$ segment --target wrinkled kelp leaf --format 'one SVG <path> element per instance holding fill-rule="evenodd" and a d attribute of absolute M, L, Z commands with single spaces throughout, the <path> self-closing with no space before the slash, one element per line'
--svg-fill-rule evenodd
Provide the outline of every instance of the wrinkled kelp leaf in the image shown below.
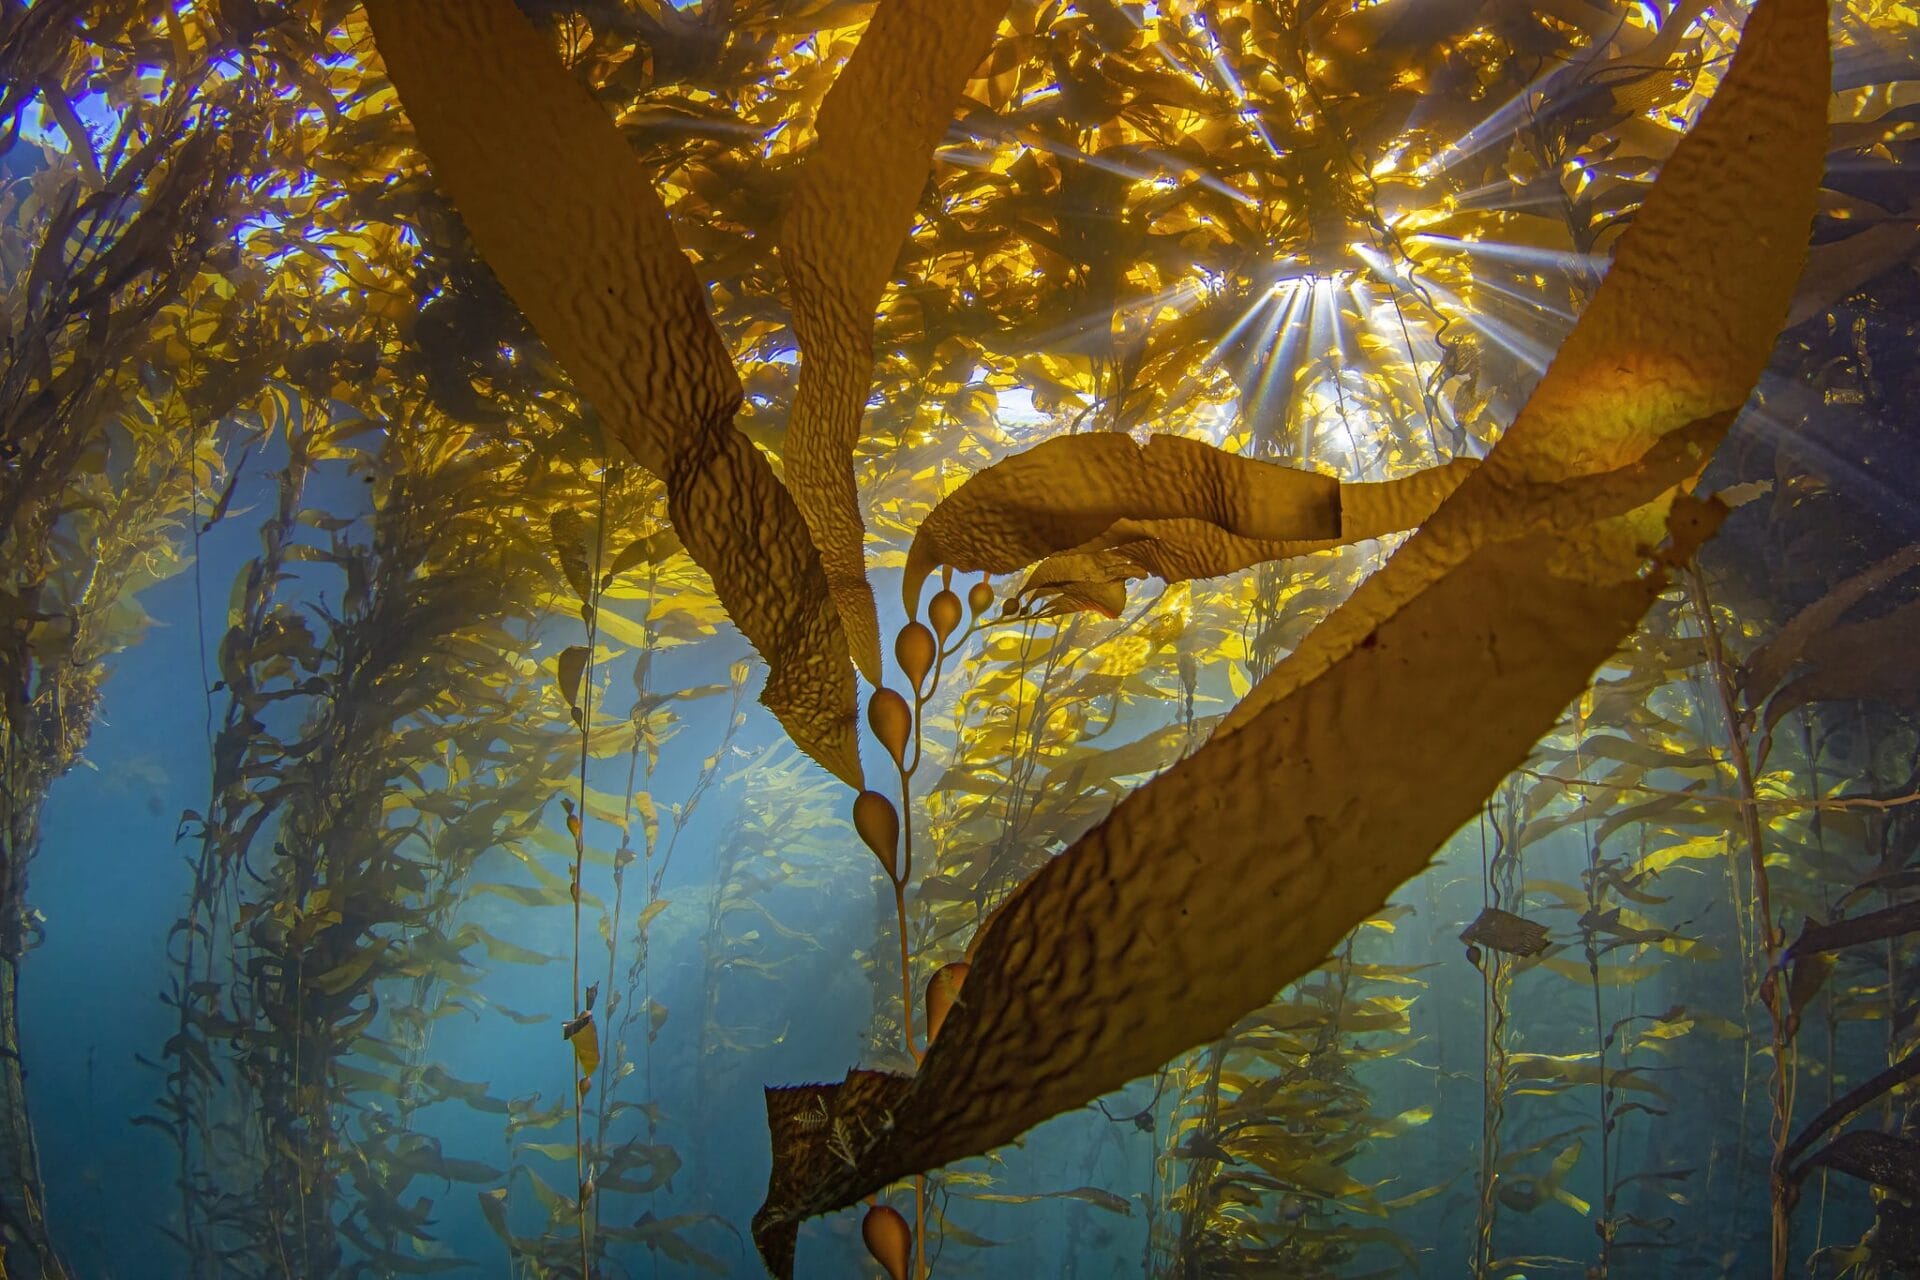
<path fill-rule="evenodd" d="M 925 579 L 937 566 L 1004 574 L 1041 561 L 1019 594 L 1043 593 L 1108 612 L 1114 584 L 1149 575 L 1172 581 L 1223 575 L 1260 563 L 1409 529 L 1424 520 L 1478 464 L 1465 459 L 1393 482 L 1343 484 L 1329 475 L 1228 453 L 1204 442 L 1168 435 L 1151 436 L 1143 446 L 1121 433 L 1058 436 L 984 469 L 947 496 L 924 520 L 910 548 L 902 590 L 910 613 L 915 610 Z"/>
<path fill-rule="evenodd" d="M 1920 931 L 1920 901 L 1910 901 L 1860 915 L 1824 923 L 1805 919 L 1801 932 L 1783 954 L 1782 960 L 1790 960 L 1822 952 L 1830 952 Z"/>
<path fill-rule="evenodd" d="M 912 1078 L 854 1071 L 843 1084 L 768 1091 L 775 1166 L 754 1234 L 771 1271 L 789 1276 L 800 1219 L 846 1205 L 900 1177 L 985 1151 L 1214 1037 L 1323 959 L 1329 948 L 1423 866 L 1577 696 L 1664 586 L 1664 573 L 1646 569 L 1645 543 L 1670 534 L 1669 558 L 1686 556 L 1716 526 L 1720 508 L 1664 496 L 1692 474 L 1763 368 L 1798 273 L 1821 169 L 1827 80 L 1826 7 L 1817 0 L 1764 0 L 1718 93 L 1622 241 L 1614 271 L 1511 433 L 1400 552 L 1321 628 L 1336 637 L 1283 664 L 1261 704 L 1236 714 L 1238 725 L 1136 792 L 1010 897 L 977 937 L 964 995 Z"/>
<path fill-rule="evenodd" d="M 1331 671 L 1237 733 L 1216 740 L 1128 798 L 1110 818 L 1037 873 L 1001 908 L 980 936 L 964 993 L 913 1078 L 856 1073 L 846 1085 L 804 1089 L 806 1123 L 792 1122 L 791 1091 L 769 1091 L 776 1169 L 756 1230 L 773 1273 L 787 1276 L 797 1219 L 848 1203 L 899 1177 L 999 1146 L 1054 1113 L 1108 1091 L 1227 1029 L 1235 1019 L 1314 966 L 1352 925 L 1378 910 L 1520 760 L 1638 620 L 1664 583 L 1631 554 L 1565 578 L 1550 568 L 1561 541 L 1530 537 L 1485 548 L 1395 614 Z M 855 1164 L 828 1147 L 828 1135 L 849 1137 Z"/>
<path fill-rule="evenodd" d="M 661 200 L 610 120 L 509 0 L 374 0 L 367 6 L 379 49 L 439 183 L 448 191 L 489 266 L 620 443 L 666 484 L 674 530 L 711 579 L 730 617 L 770 664 L 762 699 L 804 751 L 851 785 L 860 785 L 854 678 L 843 631 L 804 518 L 760 451 L 732 425 L 743 391 L 690 265 L 674 239 Z"/>
<path fill-rule="evenodd" d="M 853 471 L 853 456 L 873 378 L 874 316 L 931 170 L 932 153 L 951 121 L 968 77 L 987 55 L 1007 0 L 891 0 L 877 7 L 859 45 L 823 102 L 816 123 L 817 141 L 801 167 L 782 229 L 780 249 L 790 283 L 794 327 L 803 356 L 783 454 L 788 482 L 814 536 L 857 665 L 876 686 L 881 682 L 881 655 L 874 599 L 865 574 L 864 529 Z"/>

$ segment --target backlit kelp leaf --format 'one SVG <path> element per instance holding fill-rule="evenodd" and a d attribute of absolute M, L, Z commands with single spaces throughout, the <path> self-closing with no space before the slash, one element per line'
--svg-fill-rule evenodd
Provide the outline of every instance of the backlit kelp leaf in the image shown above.
<path fill-rule="evenodd" d="M 574 1050 L 576 1064 L 584 1086 L 586 1076 L 590 1077 L 600 1063 L 600 1051 L 597 1026 L 590 1011 L 584 1011 L 563 1025 L 563 1035 Z"/>
<path fill-rule="evenodd" d="M 1004 574 L 1041 561 L 1020 594 L 1048 594 L 1055 602 L 1112 612 L 1113 585 L 1152 575 L 1171 581 L 1224 575 L 1260 563 L 1412 528 L 1434 510 L 1478 464 L 1465 459 L 1393 482 L 1344 484 L 1329 475 L 1235 455 L 1200 441 L 1167 435 L 1151 436 L 1143 447 L 1128 436 L 1105 432 L 1053 438 L 978 472 L 942 501 L 921 524 L 910 549 L 902 590 L 910 612 L 915 610 L 924 581 L 936 566 Z"/>
<path fill-rule="evenodd" d="M 665 483 L 674 531 L 710 577 L 731 619 L 769 662 L 769 678 L 760 698 L 807 754 L 852 786 L 860 783 L 854 680 L 845 637 L 804 519 L 762 453 L 733 424 L 742 386 L 707 309 L 704 292 L 676 241 L 659 197 L 613 123 L 509 0 L 373 0 L 367 7 L 379 50 L 439 184 L 447 189 L 488 265 L 599 414 L 613 437 Z"/>
<path fill-rule="evenodd" d="M 819 108 L 815 144 L 801 165 L 781 232 L 780 253 L 787 272 L 801 363 L 783 454 L 788 482 L 812 532 L 857 666 L 877 686 L 881 681 L 881 656 L 875 604 L 865 571 L 864 526 L 853 471 L 853 456 L 874 374 L 873 335 L 874 317 L 930 173 L 933 150 L 950 125 L 968 76 L 986 58 L 1007 0 L 890 0 L 877 7 L 861 41 Z"/>
<path fill-rule="evenodd" d="M 1111 816 L 1025 882 L 980 932 L 965 989 L 913 1078 L 856 1071 L 844 1085 L 768 1091 L 776 1169 L 755 1232 L 773 1274 L 787 1276 L 800 1218 L 846 1205 L 904 1175 L 989 1150 L 1052 1115 L 1116 1088 L 1185 1049 L 1224 1033 L 1233 1021 L 1320 962 L 1343 934 L 1382 906 L 1521 760 L 1637 622 L 1665 583 L 1632 554 L 1559 572 L 1562 540 L 1539 536 L 1488 546 L 1411 601 L 1326 674 L 1233 735 L 1219 737 L 1127 798 Z M 1648 487 L 1672 483 L 1673 475 L 1646 476 Z"/>
<path fill-rule="evenodd" d="M 1776 0 L 1756 7 L 1730 73 L 1666 164 L 1615 251 L 1613 264 L 1535 391 L 1491 455 L 1393 557 L 1394 573 L 1378 572 L 1231 712 L 1221 732 L 1233 731 L 1328 667 L 1419 587 L 1495 535 L 1554 515 L 1532 483 L 1543 477 L 1571 477 L 1622 467 L 1684 424 L 1730 423 L 1764 368 L 1801 272 L 1826 144 L 1825 106 L 1830 79 L 1824 13 L 1806 0 Z M 1595 539 L 1640 537 L 1626 520 L 1599 525 Z"/>
<path fill-rule="evenodd" d="M 1374 913 L 1480 805 L 1585 687 L 1665 586 L 1665 564 L 1691 555 L 1724 509 L 1671 496 L 1698 468 L 1764 366 L 1797 275 L 1821 169 L 1827 78 L 1826 7 L 1817 0 L 1763 0 L 1712 104 L 1673 158 L 1622 245 L 1611 277 L 1517 425 L 1404 548 L 1320 629 L 1336 637 L 1277 667 L 1260 704 L 1236 714 L 1237 725 L 1143 787 L 1014 892 L 976 936 L 965 993 L 912 1077 L 854 1071 L 843 1084 L 768 1091 L 774 1167 L 754 1235 L 770 1271 L 790 1277 L 799 1223 L 917 1172 L 985 1151 L 1214 1037 L 1321 961 L 1341 936 Z M 1653 566 L 1645 550 L 1660 538 L 1670 543 Z"/>

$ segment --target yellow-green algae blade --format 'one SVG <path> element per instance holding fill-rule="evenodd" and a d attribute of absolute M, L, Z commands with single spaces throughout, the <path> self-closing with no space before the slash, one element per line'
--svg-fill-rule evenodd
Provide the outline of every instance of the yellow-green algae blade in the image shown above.
<path fill-rule="evenodd" d="M 817 140 L 803 162 L 783 224 L 780 247 L 791 290 L 793 322 L 801 351 L 799 378 L 783 451 L 786 475 L 817 544 L 857 665 L 875 685 L 881 681 L 881 654 L 875 603 L 865 572 L 863 524 L 852 463 L 873 378 L 874 317 L 931 171 L 932 154 L 951 121 L 968 77 L 988 54 L 1007 0 L 886 0 L 878 5 L 861 41 L 822 104 L 816 123 Z"/>
<path fill-rule="evenodd" d="M 1713 512 L 1660 495 L 1692 474 L 1765 365 L 1802 261 L 1824 149 L 1828 63 L 1824 5 L 1815 0 L 1767 0 L 1755 11 L 1721 92 L 1671 161 L 1618 253 L 1628 272 L 1570 339 L 1542 409 L 1529 408 L 1485 464 L 1371 581 L 1385 586 L 1337 611 L 1327 624 L 1342 642 L 1322 645 L 1231 732 L 1133 794 L 1104 822 L 1025 883 L 982 930 L 963 998 L 912 1078 L 853 1072 L 844 1085 L 768 1091 L 775 1166 L 754 1232 L 770 1271 L 790 1276 L 798 1220 L 851 1203 L 901 1177 L 985 1151 L 1212 1038 L 1305 971 L 1414 873 L 1526 753 L 1635 625 L 1665 579 L 1644 565 L 1645 539 L 1669 528 L 1679 557 L 1712 530 Z M 846 1153 L 827 1150 L 826 1133 L 852 1136 Z M 1665 321 L 1632 314 L 1671 309 Z"/>
<path fill-rule="evenodd" d="M 675 239 L 660 198 L 614 124 L 509 0 L 368 0 L 377 46 L 438 183 L 449 193 L 486 262 L 619 442 L 667 486 L 672 523 L 692 557 L 707 571 L 732 620 L 770 664 L 762 699 L 804 751 L 850 785 L 861 786 L 854 679 L 845 635 L 805 520 L 759 450 L 732 424 L 743 390 L 690 265 Z"/>

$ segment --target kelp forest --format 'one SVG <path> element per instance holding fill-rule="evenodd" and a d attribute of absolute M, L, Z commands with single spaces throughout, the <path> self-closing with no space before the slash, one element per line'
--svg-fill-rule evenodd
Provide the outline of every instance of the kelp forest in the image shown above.
<path fill-rule="evenodd" d="M 46 0 L 0 3 L 0 1280 L 751 1277 L 1813 1277 L 1920 1277 L 1920 12 L 1910 0 L 50 0 Z"/>

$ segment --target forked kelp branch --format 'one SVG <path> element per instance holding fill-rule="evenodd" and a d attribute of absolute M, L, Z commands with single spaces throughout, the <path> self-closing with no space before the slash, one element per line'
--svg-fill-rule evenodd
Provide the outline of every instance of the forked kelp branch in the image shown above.
<path fill-rule="evenodd" d="M 911 698 L 884 687 L 877 688 L 868 703 L 868 722 L 895 765 L 898 806 L 877 792 L 863 791 L 856 799 L 852 816 L 857 834 L 878 858 L 891 887 L 898 947 L 902 1045 L 908 1060 L 917 1064 L 926 1054 L 915 1039 L 913 971 L 906 895 L 913 876 L 915 807 L 912 780 L 923 760 L 926 709 L 938 689 L 944 667 L 963 647 L 972 629 L 961 630 L 963 603 L 945 579 L 928 609 L 931 626 L 911 618 L 897 634 L 893 651 Z M 947 1008 L 957 999 L 968 969 L 964 962 L 946 966 L 928 980 L 926 1042 L 931 1045 Z M 915 1213 L 911 1230 L 912 1280 L 926 1275 L 926 1181 L 922 1175 L 914 1181 Z M 868 1243 L 887 1266 L 904 1224 L 895 1226 L 891 1209 L 878 1205 L 869 1213 Z M 992 601 L 992 592 L 983 582 L 969 594 L 975 626 Z"/>

